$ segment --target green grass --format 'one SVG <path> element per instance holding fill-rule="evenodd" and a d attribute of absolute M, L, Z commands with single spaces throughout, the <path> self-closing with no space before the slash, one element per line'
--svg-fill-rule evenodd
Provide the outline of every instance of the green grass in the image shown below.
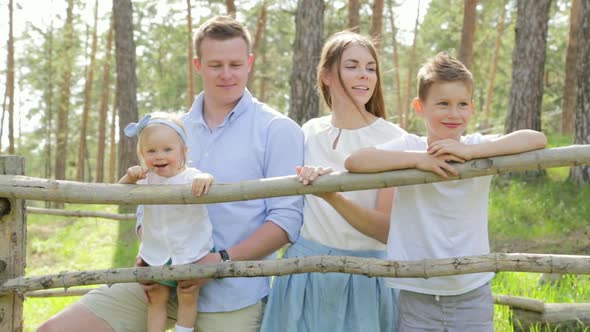
<path fill-rule="evenodd" d="M 137 242 L 134 237 L 134 222 L 121 222 L 104 219 L 33 215 L 29 214 L 28 219 L 27 260 L 26 276 L 35 276 L 58 273 L 64 271 L 95 270 L 113 267 L 125 267 L 132 266 L 137 252 Z M 34 298 L 26 299 L 24 303 L 24 331 L 33 331 L 43 322 L 53 315 L 77 300 L 77 297 L 55 297 L 51 298 Z M 84 206 L 78 205 L 70 209 L 81 210 L 97 210 L 115 213 L 117 208 L 101 206 Z"/>

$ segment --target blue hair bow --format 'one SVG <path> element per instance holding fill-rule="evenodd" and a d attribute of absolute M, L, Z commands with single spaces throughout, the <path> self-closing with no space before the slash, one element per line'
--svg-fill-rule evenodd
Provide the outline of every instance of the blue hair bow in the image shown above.
<path fill-rule="evenodd" d="M 184 130 L 179 126 L 175 123 L 169 120 L 162 118 L 152 118 L 150 114 L 147 114 L 140 120 L 136 123 L 130 123 L 124 128 L 124 132 L 127 137 L 134 137 L 139 135 L 143 129 L 149 125 L 154 124 L 160 124 L 165 125 L 173 129 L 178 134 L 185 144 L 187 144 L 187 138 Z"/>
<path fill-rule="evenodd" d="M 149 123 L 151 118 L 151 114 L 147 114 L 140 120 L 136 123 L 132 122 L 127 125 L 124 129 L 124 132 L 127 137 L 134 137 L 138 135 Z"/>

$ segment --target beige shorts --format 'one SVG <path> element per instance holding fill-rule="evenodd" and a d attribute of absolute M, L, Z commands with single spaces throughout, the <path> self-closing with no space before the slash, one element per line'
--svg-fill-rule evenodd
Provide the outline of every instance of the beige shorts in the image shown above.
<path fill-rule="evenodd" d="M 116 284 L 110 287 L 102 287 L 87 294 L 80 299 L 81 304 L 112 327 L 117 332 L 146 332 L 147 310 L 146 298 L 140 285 L 136 283 L 127 283 L 125 284 Z M 239 310 L 227 312 L 198 312 L 194 331 L 201 332 L 231 332 L 235 331 L 254 332 L 259 331 L 265 304 L 260 301 L 253 305 Z M 168 328 L 172 328 L 175 322 L 177 307 L 177 303 L 174 299 L 168 302 Z"/>

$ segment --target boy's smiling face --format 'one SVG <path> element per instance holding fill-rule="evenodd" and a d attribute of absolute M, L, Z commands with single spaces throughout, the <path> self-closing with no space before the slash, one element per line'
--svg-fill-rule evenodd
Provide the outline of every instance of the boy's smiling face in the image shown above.
<path fill-rule="evenodd" d="M 473 113 L 474 107 L 471 96 L 471 91 L 465 83 L 461 81 L 454 81 L 452 82 L 436 82 L 429 88 L 426 100 L 414 99 L 413 104 L 415 110 L 418 115 L 424 118 L 428 132 L 428 144 L 443 139 L 452 139 L 459 140 L 466 128 Z"/>

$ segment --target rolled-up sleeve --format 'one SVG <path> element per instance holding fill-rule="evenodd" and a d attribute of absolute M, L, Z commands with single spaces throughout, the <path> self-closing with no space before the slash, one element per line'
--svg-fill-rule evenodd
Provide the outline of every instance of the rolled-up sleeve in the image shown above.
<path fill-rule="evenodd" d="M 304 138 L 302 130 L 295 122 L 288 118 L 282 117 L 277 117 L 271 123 L 267 133 L 266 142 L 267 146 L 264 163 L 265 167 L 265 177 L 275 177 L 292 175 L 296 174 L 296 166 L 303 166 L 304 146 Z M 290 241 L 294 242 L 298 239 L 303 220 L 302 209 L 303 211 L 303 195 L 268 198 L 265 200 L 267 215 L 266 220 L 274 223 L 283 229 L 288 235 Z"/>

